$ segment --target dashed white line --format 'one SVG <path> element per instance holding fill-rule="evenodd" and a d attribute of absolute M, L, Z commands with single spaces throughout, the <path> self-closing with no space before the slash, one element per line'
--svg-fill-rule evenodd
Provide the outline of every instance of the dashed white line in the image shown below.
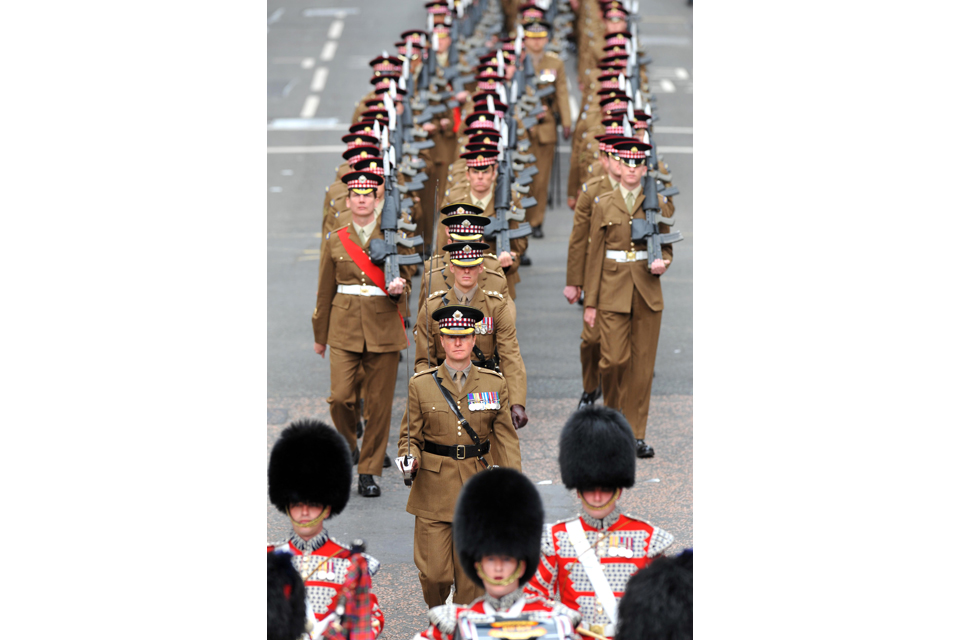
<path fill-rule="evenodd" d="M 267 22 L 268 26 L 276 22 L 282 16 L 284 12 L 284 8 L 279 8 L 270 15 Z"/>
<path fill-rule="evenodd" d="M 343 20 L 336 20 L 331 23 L 328 33 L 328 38 L 333 39 L 338 39 L 342 33 L 344 26 Z"/>
<path fill-rule="evenodd" d="M 337 46 L 337 41 L 329 41 L 325 43 L 325 44 L 320 55 L 320 61 L 328 61 L 332 60 L 336 52 Z"/>
<path fill-rule="evenodd" d="M 316 112 L 320 102 L 319 96 L 311 95 L 307 97 L 300 115 L 301 118 L 312 118 Z"/>
<path fill-rule="evenodd" d="M 668 126 L 654 125 L 654 129 L 656 133 L 681 134 L 688 134 L 693 135 L 693 127 L 675 126 Z"/>
<path fill-rule="evenodd" d="M 327 67 L 318 67 L 315 72 L 313 78 L 311 85 L 311 91 L 315 92 L 319 92 L 323 90 L 329 72 Z"/>
<path fill-rule="evenodd" d="M 677 77 L 684 80 L 689 79 L 689 74 L 685 68 L 676 68 L 675 72 Z"/>
<path fill-rule="evenodd" d="M 304 59 L 300 62 L 302 69 L 309 69 L 315 67 L 315 59 L 309 57 Z"/>
<path fill-rule="evenodd" d="M 676 91 L 676 87 L 670 80 L 666 79 L 661 79 L 660 84 L 663 92 L 668 93 L 672 93 Z"/>
<path fill-rule="evenodd" d="M 667 146 L 662 146 L 658 145 L 657 148 L 658 153 L 662 153 L 667 154 L 667 153 L 684 154 L 693 154 L 693 147 Z"/>

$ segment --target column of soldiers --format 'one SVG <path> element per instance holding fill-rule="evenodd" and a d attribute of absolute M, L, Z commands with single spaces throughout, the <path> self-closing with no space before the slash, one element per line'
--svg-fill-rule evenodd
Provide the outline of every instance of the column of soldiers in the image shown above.
<path fill-rule="evenodd" d="M 355 464 L 361 497 L 378 497 L 381 471 L 395 463 L 411 488 L 406 510 L 415 516 L 414 555 L 430 624 L 420 636 L 437 640 L 480 628 L 491 614 L 535 620 L 563 638 L 613 638 L 618 628 L 618 604 L 630 578 L 672 543 L 671 534 L 621 512 L 616 501 L 634 482 L 636 458 L 654 455 L 644 438 L 662 303 L 658 277 L 670 264 L 671 194 L 668 169 L 658 158 L 651 137 L 655 116 L 631 13 L 619 2 L 541 0 L 524 4 L 510 0 L 433 0 L 426 3 L 426 29 L 412 29 L 370 61 L 372 90 L 359 101 L 347 132 L 343 160 L 324 199 L 317 301 L 313 316 L 315 352 L 331 360 L 330 426 L 310 420 L 285 429 L 270 457 L 270 501 L 291 519 L 292 535 L 268 548 L 289 553 L 304 585 L 309 637 L 377 637 L 385 623 L 369 580 L 380 565 L 357 544 L 341 544 L 330 537 L 323 523 L 346 506 Z M 565 140 L 572 137 L 570 206 L 575 209 L 564 296 L 585 306 L 581 354 L 584 394 L 561 435 L 560 464 L 564 484 L 578 493 L 581 515 L 545 528 L 537 491 L 522 474 L 518 430 L 526 426 L 526 371 L 516 333 L 518 286 L 530 236 L 541 239 L 559 129 Z M 394 389 L 409 326 L 414 328 L 413 368 L 394 463 L 386 451 Z M 563 58 L 569 40 L 577 43 L 581 114 L 571 114 Z M 420 299 L 411 304 L 412 279 L 420 274 Z M 605 407 L 591 407 L 602 395 Z"/>

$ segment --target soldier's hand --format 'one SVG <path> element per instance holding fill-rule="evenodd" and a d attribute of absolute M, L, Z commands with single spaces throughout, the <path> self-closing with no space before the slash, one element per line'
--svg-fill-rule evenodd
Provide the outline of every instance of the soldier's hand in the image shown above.
<path fill-rule="evenodd" d="M 469 97 L 468 92 L 464 90 L 459 92 L 454 96 L 456 100 L 462 104 L 466 102 Z"/>
<path fill-rule="evenodd" d="M 510 409 L 511 417 L 515 430 L 518 430 L 526 425 L 528 421 L 528 418 L 522 405 L 513 404 Z"/>
<path fill-rule="evenodd" d="M 440 124 L 443 129 L 446 130 L 450 128 L 451 123 L 450 119 L 446 118 L 443 118 L 440 120 Z"/>
<path fill-rule="evenodd" d="M 660 275 L 664 273 L 666 269 L 668 264 L 669 266 L 670 260 L 657 259 L 653 262 L 650 267 L 651 273 L 655 275 Z"/>
<path fill-rule="evenodd" d="M 393 279 L 389 284 L 387 288 L 387 292 L 391 295 L 399 295 L 403 293 L 405 281 L 402 277 L 398 277 Z"/>
<path fill-rule="evenodd" d="M 573 304 L 579 300 L 581 289 L 579 286 L 566 286 L 563 290 L 563 294 L 568 301 L 569 304 Z"/>
<path fill-rule="evenodd" d="M 592 307 L 585 307 L 583 317 L 585 322 L 592 328 L 594 327 L 596 319 L 596 308 Z"/>
<path fill-rule="evenodd" d="M 569 209 L 575 209 L 577 201 L 577 197 L 568 197 L 567 201 Z"/>
<path fill-rule="evenodd" d="M 315 353 L 321 355 L 321 357 L 325 357 L 326 345 L 322 345 L 318 343 L 314 344 Z"/>
<path fill-rule="evenodd" d="M 512 252 L 502 251 L 498 257 L 501 267 L 506 268 L 512 266 L 513 262 Z"/>
<path fill-rule="evenodd" d="M 570 126 L 563 126 L 562 129 L 563 133 L 563 137 L 566 141 L 569 139 L 571 134 L 571 130 Z"/>
<path fill-rule="evenodd" d="M 417 472 L 419 469 L 419 462 L 417 458 L 414 458 L 414 459 L 411 466 L 411 476 L 415 479 Z"/>
<path fill-rule="evenodd" d="M 432 122 L 428 122 L 422 125 L 423 130 L 429 133 L 431 133 L 435 132 L 437 127 Z"/>

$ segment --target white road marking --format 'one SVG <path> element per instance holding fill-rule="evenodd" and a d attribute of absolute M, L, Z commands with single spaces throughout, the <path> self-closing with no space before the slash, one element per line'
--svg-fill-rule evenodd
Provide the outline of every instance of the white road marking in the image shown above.
<path fill-rule="evenodd" d="M 268 26 L 273 24 L 282 16 L 284 12 L 284 8 L 280 8 L 273 12 L 267 22 Z"/>
<path fill-rule="evenodd" d="M 341 19 L 349 15 L 354 15 L 359 13 L 359 9 L 352 7 L 348 8 L 313 8 L 303 10 L 302 15 L 305 17 L 327 17 L 332 16 Z"/>
<path fill-rule="evenodd" d="M 275 192 L 273 193 L 282 192 L 282 187 L 278 187 L 274 186 L 276 187 L 270 187 L 270 192 Z"/>
<path fill-rule="evenodd" d="M 664 146 L 658 145 L 657 148 L 658 153 L 669 154 L 667 153 L 686 154 L 693 154 L 693 146 L 686 147 L 674 146 Z"/>
<path fill-rule="evenodd" d="M 344 26 L 343 20 L 336 20 L 331 23 L 328 33 L 328 39 L 337 39 L 341 36 Z"/>
<path fill-rule="evenodd" d="M 343 129 L 345 125 L 335 118 L 277 118 L 267 124 L 267 131 L 290 130 L 339 130 Z"/>
<path fill-rule="evenodd" d="M 297 256 L 296 261 L 319 261 L 320 257 L 319 252 L 318 254 L 306 255 Z"/>
<path fill-rule="evenodd" d="M 685 68 L 677 68 L 676 71 L 676 76 L 679 78 L 685 80 L 690 78 L 689 74 L 686 70 Z"/>
<path fill-rule="evenodd" d="M 312 118 L 315 114 L 320 102 L 319 96 L 311 95 L 306 99 L 301 112 L 301 118 Z"/>
<path fill-rule="evenodd" d="M 654 125 L 654 129 L 656 133 L 683 134 L 688 134 L 693 135 L 693 127 L 673 126 L 666 126 Z"/>
<path fill-rule="evenodd" d="M 286 170 L 282 170 L 281 173 L 282 175 L 287 176 L 293 175 L 293 170 L 285 169 Z"/>
<path fill-rule="evenodd" d="M 666 79 L 661 79 L 660 84 L 663 92 L 668 93 L 672 93 L 676 91 L 676 87 L 670 80 Z"/>
<path fill-rule="evenodd" d="M 320 61 L 328 61 L 332 60 L 336 52 L 337 46 L 337 41 L 330 41 L 326 42 L 320 55 Z"/>
<path fill-rule="evenodd" d="M 311 91 L 316 92 L 322 91 L 325 85 L 329 71 L 327 67 L 318 67 L 315 71 L 311 85 Z"/>
<path fill-rule="evenodd" d="M 343 144 L 339 145 L 304 146 L 267 147 L 267 153 L 343 153 Z"/>
<path fill-rule="evenodd" d="M 315 59 L 309 57 L 304 59 L 300 62 L 302 68 L 307 69 L 313 68 L 315 65 Z"/>

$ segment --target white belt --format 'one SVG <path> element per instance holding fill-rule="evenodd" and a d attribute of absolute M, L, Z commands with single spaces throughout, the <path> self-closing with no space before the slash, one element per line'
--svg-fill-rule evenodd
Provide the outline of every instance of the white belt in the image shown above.
<path fill-rule="evenodd" d="M 372 296 L 386 296 L 385 292 L 375 285 L 337 285 L 337 293 L 341 293 L 349 295 Z"/>
<path fill-rule="evenodd" d="M 617 262 L 633 262 L 647 259 L 647 251 L 622 251 L 606 250 L 606 258 L 615 260 Z"/>

